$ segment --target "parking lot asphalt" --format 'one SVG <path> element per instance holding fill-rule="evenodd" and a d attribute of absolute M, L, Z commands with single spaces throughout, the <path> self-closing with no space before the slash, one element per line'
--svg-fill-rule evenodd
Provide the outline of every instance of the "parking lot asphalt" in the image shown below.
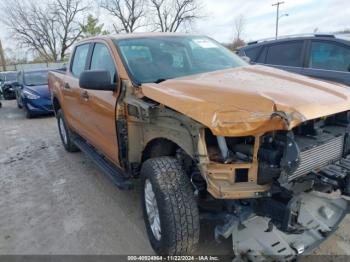
<path fill-rule="evenodd" d="M 0 254 L 78 254 L 82 255 L 97 254 L 122 254 L 126 255 L 139 254 L 154 254 L 147 239 L 141 212 L 139 186 L 133 191 L 119 191 L 83 153 L 69 153 L 64 150 L 58 135 L 55 117 L 43 117 L 31 119 L 26 119 L 22 111 L 16 107 L 15 101 L 2 101 L 4 106 L 0 110 Z M 350 216 L 347 216 L 336 233 L 325 242 L 316 250 L 314 254 L 343 255 L 350 255 Z M 208 224 L 202 224 L 201 229 L 201 243 L 197 253 L 217 255 L 224 254 L 232 254 L 231 239 L 217 243 L 213 238 L 213 228 Z"/>

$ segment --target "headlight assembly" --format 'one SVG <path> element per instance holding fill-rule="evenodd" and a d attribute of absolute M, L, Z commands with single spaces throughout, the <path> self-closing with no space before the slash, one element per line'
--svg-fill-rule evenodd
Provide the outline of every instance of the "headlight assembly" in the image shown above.
<path fill-rule="evenodd" d="M 25 90 L 26 91 L 23 91 L 24 96 L 29 99 L 32 100 L 34 100 L 39 98 L 41 97 L 29 91 Z"/>

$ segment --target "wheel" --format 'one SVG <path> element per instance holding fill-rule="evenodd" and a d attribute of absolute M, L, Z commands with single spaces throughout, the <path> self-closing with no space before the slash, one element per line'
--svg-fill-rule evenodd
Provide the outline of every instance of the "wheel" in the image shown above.
<path fill-rule="evenodd" d="M 25 111 L 25 115 L 27 119 L 29 119 L 33 118 L 33 114 L 25 107 L 24 109 Z"/>
<path fill-rule="evenodd" d="M 142 197 L 143 215 L 148 236 L 151 244 L 156 253 L 160 255 L 176 255 L 191 254 L 195 249 L 198 243 L 200 226 L 198 209 L 191 184 L 180 163 L 174 157 L 161 157 L 146 160 L 141 168 L 142 186 Z"/>
<path fill-rule="evenodd" d="M 10 98 L 11 98 L 9 94 L 5 91 L 3 94 L 4 101 L 5 100 L 10 100 Z"/>
<path fill-rule="evenodd" d="M 72 133 L 69 129 L 66 123 L 63 113 L 61 109 L 59 109 L 57 113 L 57 117 L 59 133 L 61 138 L 62 143 L 65 149 L 69 152 L 78 152 L 79 150 L 77 146 L 74 143 L 71 138 L 72 137 Z"/>
<path fill-rule="evenodd" d="M 17 106 L 20 110 L 22 108 L 22 104 L 21 106 L 20 99 L 22 99 L 18 97 L 17 92 L 16 95 Z"/>

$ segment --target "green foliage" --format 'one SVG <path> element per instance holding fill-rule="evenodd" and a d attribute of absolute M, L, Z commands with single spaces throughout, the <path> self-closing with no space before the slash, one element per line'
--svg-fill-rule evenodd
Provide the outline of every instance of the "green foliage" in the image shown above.
<path fill-rule="evenodd" d="M 81 29 L 83 38 L 94 36 L 103 35 L 109 34 L 109 32 L 103 29 L 104 24 L 102 24 L 98 25 L 98 18 L 94 18 L 93 15 L 90 14 L 87 18 L 87 22 L 84 24 L 80 24 Z"/>

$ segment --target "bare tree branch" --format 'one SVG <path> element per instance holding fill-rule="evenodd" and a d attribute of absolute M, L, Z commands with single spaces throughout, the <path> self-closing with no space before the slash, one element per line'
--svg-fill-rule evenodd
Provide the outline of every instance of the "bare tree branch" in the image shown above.
<path fill-rule="evenodd" d="M 237 17 L 234 22 L 234 37 L 232 45 L 232 48 L 235 49 L 245 44 L 242 38 L 242 35 L 245 29 L 246 24 L 246 20 L 244 16 L 242 15 L 241 15 Z"/>
<path fill-rule="evenodd" d="M 139 28 L 145 26 L 144 19 L 146 15 L 145 4 L 145 0 L 103 0 L 101 7 L 108 11 L 111 15 L 117 18 L 119 25 L 112 24 L 116 32 L 117 33 L 124 32 L 129 33 L 133 32 Z"/>
<path fill-rule="evenodd" d="M 68 48 L 78 39 L 81 33 L 81 27 L 77 20 L 79 14 L 83 12 L 87 8 L 81 6 L 81 2 L 77 0 L 55 0 L 55 2 L 50 1 L 40 5 L 34 3 L 26 0 L 22 1 L 16 0 L 6 0 L 1 4 L 2 14 L 1 20 L 11 31 L 15 40 L 17 41 L 19 45 L 24 46 L 37 53 L 46 61 L 55 61 L 64 59 Z"/>
<path fill-rule="evenodd" d="M 242 38 L 242 35 L 245 29 L 246 24 L 246 20 L 244 16 L 242 15 L 241 15 L 235 19 L 234 24 L 234 39 L 236 39 L 237 40 Z"/>
<path fill-rule="evenodd" d="M 194 21 L 200 17 L 201 6 L 197 0 L 150 0 L 151 9 L 153 10 L 154 14 L 155 20 L 154 24 L 157 29 L 162 32 L 175 32 L 179 30 L 181 26 L 188 24 L 189 25 Z"/>

